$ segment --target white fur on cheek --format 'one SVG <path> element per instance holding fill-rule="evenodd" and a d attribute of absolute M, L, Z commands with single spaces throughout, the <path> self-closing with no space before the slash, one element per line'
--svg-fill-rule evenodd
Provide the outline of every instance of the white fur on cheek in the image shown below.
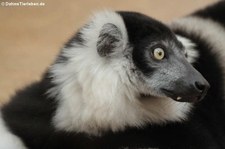
<path fill-rule="evenodd" d="M 16 136 L 9 131 L 5 125 L 1 116 L 1 112 L 0 114 L 0 149 L 26 149 L 26 148 L 21 140 Z"/>

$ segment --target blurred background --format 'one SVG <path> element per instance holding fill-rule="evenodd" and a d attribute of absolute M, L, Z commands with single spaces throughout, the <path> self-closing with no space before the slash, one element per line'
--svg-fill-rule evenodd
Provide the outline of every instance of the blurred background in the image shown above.
<path fill-rule="evenodd" d="M 215 0 L 173 0 L 171 1 L 161 0 L 94 0 L 27 0 L 0 0 L 0 78 L 0 104 L 5 102 L 14 94 L 16 90 L 21 88 L 32 82 L 40 79 L 41 75 L 48 67 L 52 62 L 62 46 L 75 32 L 80 26 L 84 24 L 91 14 L 96 11 L 104 9 L 137 11 L 153 17 L 166 23 L 190 13 L 197 9 L 203 8 L 205 6 L 215 2 Z M 5 6 L 6 2 L 40 2 L 44 3 L 44 6 Z"/>

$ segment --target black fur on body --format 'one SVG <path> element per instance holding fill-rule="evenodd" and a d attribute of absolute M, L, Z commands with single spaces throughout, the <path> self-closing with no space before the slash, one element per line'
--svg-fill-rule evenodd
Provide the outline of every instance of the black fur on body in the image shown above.
<path fill-rule="evenodd" d="M 171 149 L 225 149 L 225 112 L 224 93 L 225 89 L 223 68 L 218 55 L 211 52 L 214 50 L 207 42 L 203 40 L 199 34 L 191 33 L 181 27 L 172 27 L 174 32 L 179 35 L 186 37 L 196 44 L 196 48 L 199 52 L 199 59 L 194 63 L 194 67 L 204 76 L 211 86 L 211 87 L 204 99 L 200 102 L 194 104 L 194 107 L 188 115 L 188 119 L 181 122 L 170 122 L 162 125 L 150 124 L 142 128 L 127 127 L 125 130 L 117 132 L 106 131 L 102 136 L 89 136 L 84 133 L 68 132 L 55 129 L 52 123 L 52 118 L 58 105 L 57 100 L 50 97 L 46 96 L 46 91 L 54 85 L 52 82 L 48 72 L 44 75 L 42 81 L 34 83 L 22 90 L 18 91 L 16 95 L 12 98 L 11 102 L 5 105 L 2 109 L 2 117 L 13 134 L 19 136 L 27 147 L 31 149 L 90 149 L 127 148 L 148 148 Z M 197 12 L 191 15 L 204 18 L 208 18 L 220 24 L 225 28 L 225 2 L 222 1 L 203 10 Z M 64 56 L 57 58 L 57 62 L 64 61 L 68 61 Z M 71 41 L 83 42 L 78 35 Z M 134 27 L 134 24 L 126 24 L 126 27 L 130 28 Z M 73 46 L 69 43 L 66 43 L 66 47 Z M 139 37 L 133 29 L 133 34 Z M 141 63 L 139 67 L 145 67 Z M 123 18 L 126 14 L 125 12 L 122 16 Z M 129 15 L 125 18 L 129 20 Z M 135 17 L 135 15 L 131 15 L 130 17 Z"/>

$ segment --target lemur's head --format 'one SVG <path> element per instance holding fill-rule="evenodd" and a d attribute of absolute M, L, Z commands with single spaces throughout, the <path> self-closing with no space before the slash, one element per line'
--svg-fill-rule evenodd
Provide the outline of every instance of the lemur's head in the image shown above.
<path fill-rule="evenodd" d="M 90 133 L 95 134 L 101 131 L 110 129 L 114 131 L 122 129 L 126 126 L 140 126 L 148 122 L 156 123 L 160 122 L 181 120 L 184 119 L 191 106 L 185 102 L 195 102 L 201 100 L 206 93 L 209 85 L 203 76 L 189 63 L 194 61 L 198 54 L 193 48 L 194 46 L 189 40 L 180 36 L 176 36 L 167 26 L 147 16 L 138 13 L 128 12 L 116 12 L 106 11 L 95 15 L 88 24 L 81 28 L 77 34 L 66 45 L 63 49 L 56 62 L 50 70 L 53 78 L 52 81 L 55 85 L 49 92 L 51 96 L 57 96 L 60 103 L 54 120 L 56 127 L 64 129 Z"/>
<path fill-rule="evenodd" d="M 143 97 L 150 96 L 169 97 L 177 101 L 188 102 L 195 102 L 201 100 L 205 95 L 209 87 L 209 84 L 199 72 L 192 66 L 188 60 L 188 57 L 194 57 L 198 55 L 188 55 L 187 51 L 188 49 L 182 43 L 186 39 L 175 35 L 168 27 L 161 23 L 153 19 L 143 15 L 136 13 L 132 13 L 120 12 L 120 14 L 124 20 L 128 37 L 128 47 L 130 46 L 132 49 L 130 53 L 130 61 L 134 66 L 134 68 L 130 68 L 132 72 L 129 77 L 131 78 L 135 78 L 133 84 L 136 85 L 140 93 Z M 118 34 L 121 32 L 119 28 L 114 28 Z M 115 43 L 119 41 L 118 37 L 114 36 Z M 110 29 L 107 36 L 112 39 L 113 35 L 110 35 Z M 104 53 L 107 53 L 108 48 L 106 48 Z M 112 49 L 112 47 L 108 54 L 109 56 Z M 102 42 L 101 38 L 98 39 Z M 132 79 L 129 80 L 132 82 Z M 101 51 L 99 54 L 101 55 Z"/>

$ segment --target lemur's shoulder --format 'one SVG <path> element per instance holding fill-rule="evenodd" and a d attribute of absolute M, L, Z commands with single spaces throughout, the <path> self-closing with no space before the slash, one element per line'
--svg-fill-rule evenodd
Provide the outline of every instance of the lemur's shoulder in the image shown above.
<path fill-rule="evenodd" d="M 45 94 L 46 94 L 45 88 L 47 84 L 47 82 L 40 81 L 38 82 L 32 83 L 32 84 L 20 90 L 18 90 L 8 103 L 2 107 L 1 111 L 3 120 L 5 121 L 5 123 L 10 130 L 11 133 L 15 134 L 21 138 L 23 138 L 23 140 L 27 144 L 35 144 L 35 142 L 39 142 L 39 141 L 43 142 L 47 136 L 51 133 L 53 129 L 51 125 L 51 118 L 55 110 L 56 106 L 57 103 L 51 99 L 47 98 Z M 28 140 L 24 139 L 25 138 L 29 138 Z"/>

